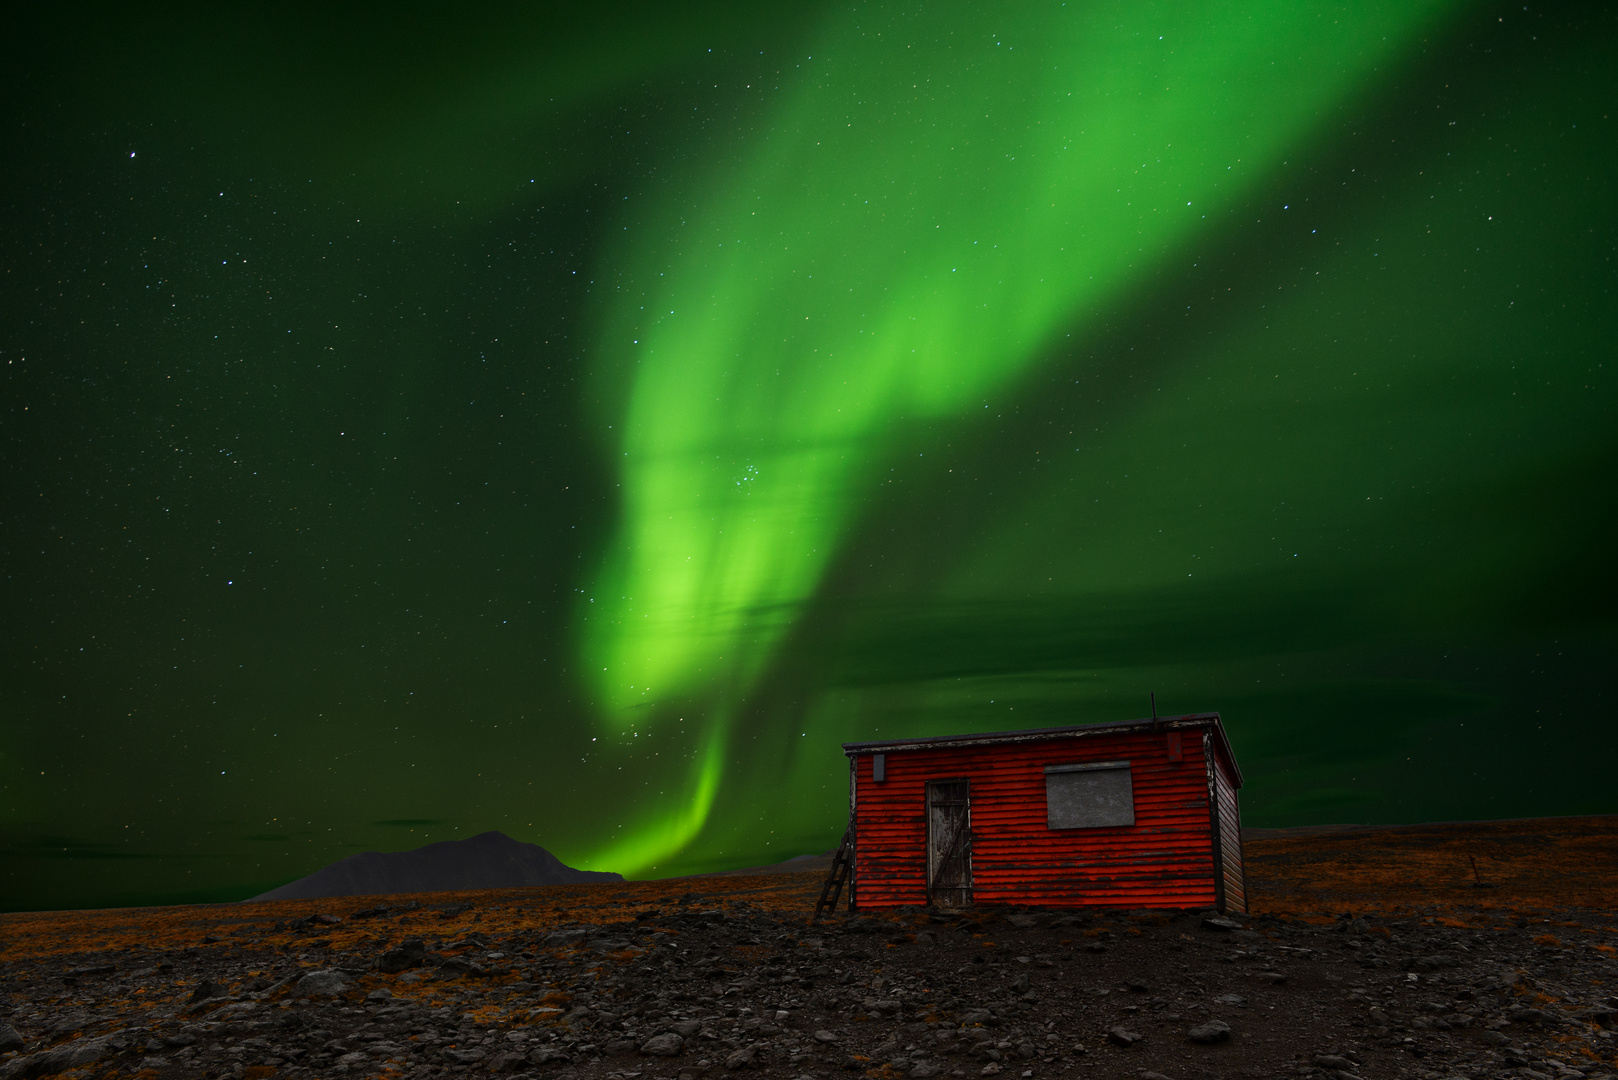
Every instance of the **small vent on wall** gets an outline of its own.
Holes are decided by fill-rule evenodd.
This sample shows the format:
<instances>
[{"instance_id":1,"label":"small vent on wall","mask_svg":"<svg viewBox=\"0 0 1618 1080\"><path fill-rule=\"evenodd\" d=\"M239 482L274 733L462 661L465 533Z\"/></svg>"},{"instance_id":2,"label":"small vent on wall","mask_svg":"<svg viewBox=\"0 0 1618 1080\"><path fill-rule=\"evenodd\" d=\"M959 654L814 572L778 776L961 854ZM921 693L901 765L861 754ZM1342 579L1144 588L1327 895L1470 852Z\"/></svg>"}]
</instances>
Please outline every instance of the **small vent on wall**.
<instances>
[{"instance_id":1,"label":"small vent on wall","mask_svg":"<svg viewBox=\"0 0 1618 1080\"><path fill-rule=\"evenodd\" d=\"M885 782L886 778L886 755L881 753L873 754L872 761L872 776L874 782Z\"/></svg>"}]
</instances>

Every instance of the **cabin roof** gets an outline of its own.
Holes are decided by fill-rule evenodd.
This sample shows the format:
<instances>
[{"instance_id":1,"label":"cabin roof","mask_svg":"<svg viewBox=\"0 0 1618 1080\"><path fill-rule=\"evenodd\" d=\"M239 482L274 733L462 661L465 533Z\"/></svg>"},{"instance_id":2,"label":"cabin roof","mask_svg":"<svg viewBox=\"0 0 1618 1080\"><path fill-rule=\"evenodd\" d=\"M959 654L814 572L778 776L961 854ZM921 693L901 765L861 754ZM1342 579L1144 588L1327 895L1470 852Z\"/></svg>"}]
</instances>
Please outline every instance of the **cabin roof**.
<instances>
[{"instance_id":1,"label":"cabin roof","mask_svg":"<svg viewBox=\"0 0 1618 1080\"><path fill-rule=\"evenodd\" d=\"M845 754L851 757L865 753L986 746L1042 741L1090 738L1107 735L1197 729L1211 729L1216 744L1233 772L1234 785L1239 789L1244 782L1218 713L1198 713L1183 715L1037 729L939 736L842 744Z\"/></svg>"}]
</instances>

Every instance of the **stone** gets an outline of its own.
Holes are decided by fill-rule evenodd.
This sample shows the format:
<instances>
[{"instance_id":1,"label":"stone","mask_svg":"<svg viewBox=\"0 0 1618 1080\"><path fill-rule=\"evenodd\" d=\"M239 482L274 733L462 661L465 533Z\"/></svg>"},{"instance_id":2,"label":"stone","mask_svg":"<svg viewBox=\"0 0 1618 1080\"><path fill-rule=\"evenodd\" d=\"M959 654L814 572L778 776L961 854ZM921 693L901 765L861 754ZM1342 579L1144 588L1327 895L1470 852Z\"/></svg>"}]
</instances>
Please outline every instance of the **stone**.
<instances>
[{"instance_id":1,"label":"stone","mask_svg":"<svg viewBox=\"0 0 1618 1080\"><path fill-rule=\"evenodd\" d=\"M187 1004L195 1004L210 998L224 995L224 989L210 980L204 979L195 989L188 999Z\"/></svg>"},{"instance_id":2,"label":"stone","mask_svg":"<svg viewBox=\"0 0 1618 1080\"><path fill-rule=\"evenodd\" d=\"M615 1039L607 1042L603 1051L610 1056L618 1056L634 1052L638 1046L634 1040L626 1039Z\"/></svg>"},{"instance_id":3,"label":"stone","mask_svg":"<svg viewBox=\"0 0 1618 1080\"><path fill-rule=\"evenodd\" d=\"M1202 918L1201 924L1203 928L1219 931L1229 932L1243 929L1242 925L1231 919L1219 916Z\"/></svg>"},{"instance_id":4,"label":"stone","mask_svg":"<svg viewBox=\"0 0 1618 1080\"><path fill-rule=\"evenodd\" d=\"M1141 1034L1131 1031L1119 1025L1107 1030L1107 1039L1114 1044L1126 1048L1134 1045L1144 1039Z\"/></svg>"},{"instance_id":5,"label":"stone","mask_svg":"<svg viewBox=\"0 0 1618 1080\"><path fill-rule=\"evenodd\" d=\"M1231 1028L1227 1023L1217 1020L1213 1020L1193 1027L1187 1032L1189 1038L1194 1042L1207 1045L1211 1045L1228 1040L1231 1035Z\"/></svg>"},{"instance_id":6,"label":"stone","mask_svg":"<svg viewBox=\"0 0 1618 1080\"><path fill-rule=\"evenodd\" d=\"M818 1043L828 1044L837 1042L839 1038L836 1034L828 1030L821 1029L814 1032L813 1037Z\"/></svg>"},{"instance_id":7,"label":"stone","mask_svg":"<svg viewBox=\"0 0 1618 1080\"><path fill-rule=\"evenodd\" d=\"M10 1023L0 1022L0 1053L23 1049L25 1042L15 1028Z\"/></svg>"},{"instance_id":8,"label":"stone","mask_svg":"<svg viewBox=\"0 0 1618 1080\"><path fill-rule=\"evenodd\" d=\"M386 973L396 974L405 970L423 965L425 961L425 942L421 939L409 939L404 941L397 947L386 951L378 959L376 965L377 969Z\"/></svg>"},{"instance_id":9,"label":"stone","mask_svg":"<svg viewBox=\"0 0 1618 1080\"><path fill-rule=\"evenodd\" d=\"M676 1057L684 1051L684 1040L678 1033L671 1031L653 1037L645 1042L640 1048L640 1053L666 1057Z\"/></svg>"},{"instance_id":10,"label":"stone","mask_svg":"<svg viewBox=\"0 0 1618 1080\"><path fill-rule=\"evenodd\" d=\"M754 1052L751 1048L742 1048L729 1055L725 1063L726 1068L733 1070L751 1067L755 1064L756 1060Z\"/></svg>"},{"instance_id":11,"label":"stone","mask_svg":"<svg viewBox=\"0 0 1618 1080\"><path fill-rule=\"evenodd\" d=\"M924 1080L941 1075L944 1070L940 1065L932 1062L922 1062L916 1064L908 1070L908 1076L915 1080Z\"/></svg>"},{"instance_id":12,"label":"stone","mask_svg":"<svg viewBox=\"0 0 1618 1080\"><path fill-rule=\"evenodd\" d=\"M336 1061L336 1066L345 1067L350 1070L370 1068L370 1058L366 1053L358 1051L342 1054Z\"/></svg>"},{"instance_id":13,"label":"stone","mask_svg":"<svg viewBox=\"0 0 1618 1080\"><path fill-rule=\"evenodd\" d=\"M453 1047L443 1049L440 1054L445 1060L457 1065L466 1065L475 1064L484 1059L484 1054L481 1050Z\"/></svg>"},{"instance_id":14,"label":"stone","mask_svg":"<svg viewBox=\"0 0 1618 1080\"><path fill-rule=\"evenodd\" d=\"M349 981L345 973L337 969L326 969L306 975L297 982L293 990L293 997L339 996L347 989Z\"/></svg>"},{"instance_id":15,"label":"stone","mask_svg":"<svg viewBox=\"0 0 1618 1080\"><path fill-rule=\"evenodd\" d=\"M1231 1006L1240 1007L1247 1005L1247 1000L1244 996L1235 994L1226 994L1219 996L1215 999L1218 1003Z\"/></svg>"},{"instance_id":16,"label":"stone","mask_svg":"<svg viewBox=\"0 0 1618 1080\"><path fill-rule=\"evenodd\" d=\"M1494 1030L1485 1030L1479 1034L1478 1040L1486 1045L1496 1047L1510 1046L1511 1039L1501 1032Z\"/></svg>"},{"instance_id":17,"label":"stone","mask_svg":"<svg viewBox=\"0 0 1618 1080\"><path fill-rule=\"evenodd\" d=\"M30 1080L34 1077L51 1075L92 1064L116 1049L109 1037L90 1039L81 1039L36 1054L15 1058L6 1064L1 1074L9 1080Z\"/></svg>"}]
</instances>

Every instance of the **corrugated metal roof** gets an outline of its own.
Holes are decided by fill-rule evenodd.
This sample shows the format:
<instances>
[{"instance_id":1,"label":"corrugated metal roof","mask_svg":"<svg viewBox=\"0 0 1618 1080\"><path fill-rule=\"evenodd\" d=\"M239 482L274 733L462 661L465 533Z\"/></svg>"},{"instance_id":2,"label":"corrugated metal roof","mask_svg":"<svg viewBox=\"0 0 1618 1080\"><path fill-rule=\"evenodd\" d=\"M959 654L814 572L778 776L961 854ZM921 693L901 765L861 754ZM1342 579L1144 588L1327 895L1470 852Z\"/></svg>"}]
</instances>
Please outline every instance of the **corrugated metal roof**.
<instances>
[{"instance_id":1,"label":"corrugated metal roof","mask_svg":"<svg viewBox=\"0 0 1618 1080\"><path fill-rule=\"evenodd\" d=\"M1218 713L1200 713L1174 716L1039 729L913 738L907 739L842 744L845 754L852 756L863 753L878 752L886 753L956 746L975 746L1123 734L1141 731L1162 731L1196 729L1211 729L1233 774L1236 788L1243 787L1243 779Z\"/></svg>"}]
</instances>

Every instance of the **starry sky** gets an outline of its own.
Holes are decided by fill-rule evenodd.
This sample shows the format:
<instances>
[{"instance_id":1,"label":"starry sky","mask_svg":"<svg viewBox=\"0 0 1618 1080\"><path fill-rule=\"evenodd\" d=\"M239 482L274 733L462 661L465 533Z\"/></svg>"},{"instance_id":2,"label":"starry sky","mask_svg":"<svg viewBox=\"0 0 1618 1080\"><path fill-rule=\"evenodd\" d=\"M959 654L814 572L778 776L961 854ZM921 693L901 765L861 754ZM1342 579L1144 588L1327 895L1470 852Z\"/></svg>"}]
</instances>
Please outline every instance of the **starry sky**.
<instances>
[{"instance_id":1,"label":"starry sky","mask_svg":"<svg viewBox=\"0 0 1618 1080\"><path fill-rule=\"evenodd\" d=\"M650 877L765 863L834 846L847 816L844 741L1107 721L1161 712L1221 711L1246 775L1246 824L1383 823L1615 812L1615 405L1614 9L1444 2L1139 4L1026 4L427 6L37 10L4 41L0 248L0 543L6 596L0 669L0 909L240 900L360 850L397 850L496 828L582 867Z\"/></svg>"}]
</instances>

